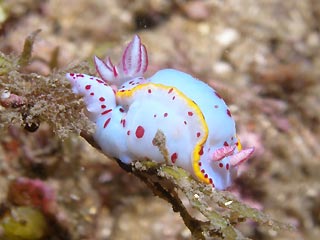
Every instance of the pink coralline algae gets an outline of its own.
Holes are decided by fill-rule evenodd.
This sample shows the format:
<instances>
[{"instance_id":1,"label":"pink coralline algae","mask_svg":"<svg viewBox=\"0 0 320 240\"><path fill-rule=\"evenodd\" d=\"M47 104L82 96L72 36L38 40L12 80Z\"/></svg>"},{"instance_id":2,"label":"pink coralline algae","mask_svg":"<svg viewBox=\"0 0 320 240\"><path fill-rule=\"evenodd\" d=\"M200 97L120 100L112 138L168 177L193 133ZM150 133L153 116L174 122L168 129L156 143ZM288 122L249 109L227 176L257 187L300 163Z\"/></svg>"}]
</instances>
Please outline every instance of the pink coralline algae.
<instances>
[{"instance_id":1,"label":"pink coralline algae","mask_svg":"<svg viewBox=\"0 0 320 240\"><path fill-rule=\"evenodd\" d=\"M87 110L87 117L96 124L96 131L94 137L104 153L108 156L120 159L123 163L127 164L137 159L151 159L157 162L164 162L169 159L169 163L183 168L200 180L218 189L225 189L231 185L233 179L236 175L238 165L245 161L252 155L254 148L242 149L240 142L236 135L235 123L228 107L218 93L208 85L190 75L174 69L167 69L161 70L148 79L143 77L148 65L148 58L146 49L138 36L134 37L124 51L119 64L114 65L109 58L104 61L95 56L95 65L100 78L78 73L69 73L65 76L72 83L74 93L83 95ZM164 156L157 146L152 143L158 129L166 136L166 148L169 156Z\"/></svg>"},{"instance_id":2,"label":"pink coralline algae","mask_svg":"<svg viewBox=\"0 0 320 240\"><path fill-rule=\"evenodd\" d=\"M52 188L42 181L38 179L30 179L21 177L15 180L11 183L9 188L8 197L9 201L19 206L29 206L41 209L45 213L53 213L55 209L56 204L55 199L55 194Z\"/></svg>"}]
</instances>

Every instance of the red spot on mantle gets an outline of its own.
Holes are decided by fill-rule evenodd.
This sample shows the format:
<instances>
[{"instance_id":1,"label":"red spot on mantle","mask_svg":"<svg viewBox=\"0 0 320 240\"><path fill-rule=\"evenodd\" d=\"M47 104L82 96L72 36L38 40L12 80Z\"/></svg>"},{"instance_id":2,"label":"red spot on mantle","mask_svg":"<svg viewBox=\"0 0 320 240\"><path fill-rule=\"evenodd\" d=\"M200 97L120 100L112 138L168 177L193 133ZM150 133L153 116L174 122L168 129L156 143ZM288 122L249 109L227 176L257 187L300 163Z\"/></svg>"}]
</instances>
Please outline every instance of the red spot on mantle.
<instances>
[{"instance_id":1,"label":"red spot on mantle","mask_svg":"<svg viewBox=\"0 0 320 240\"><path fill-rule=\"evenodd\" d=\"M193 112L188 112L188 114L189 116L193 116Z\"/></svg>"},{"instance_id":2,"label":"red spot on mantle","mask_svg":"<svg viewBox=\"0 0 320 240\"><path fill-rule=\"evenodd\" d=\"M104 128L106 128L111 120L111 118L109 118L105 121L104 126Z\"/></svg>"},{"instance_id":3,"label":"red spot on mantle","mask_svg":"<svg viewBox=\"0 0 320 240\"><path fill-rule=\"evenodd\" d=\"M229 164L227 162L226 166L226 170L229 170Z\"/></svg>"},{"instance_id":4,"label":"red spot on mantle","mask_svg":"<svg viewBox=\"0 0 320 240\"><path fill-rule=\"evenodd\" d=\"M138 126L135 133L137 138L142 138L144 135L145 130L144 129L142 126Z\"/></svg>"},{"instance_id":5,"label":"red spot on mantle","mask_svg":"<svg viewBox=\"0 0 320 240\"><path fill-rule=\"evenodd\" d=\"M178 157L177 153L174 153L171 155L171 159L172 163L175 163Z\"/></svg>"},{"instance_id":6,"label":"red spot on mantle","mask_svg":"<svg viewBox=\"0 0 320 240\"><path fill-rule=\"evenodd\" d=\"M229 117L231 117L231 113L229 109L227 109L227 113Z\"/></svg>"},{"instance_id":7,"label":"red spot on mantle","mask_svg":"<svg viewBox=\"0 0 320 240\"><path fill-rule=\"evenodd\" d=\"M222 99L223 98L219 95L221 94L218 94L216 91L215 94L218 98Z\"/></svg>"},{"instance_id":8,"label":"red spot on mantle","mask_svg":"<svg viewBox=\"0 0 320 240\"><path fill-rule=\"evenodd\" d=\"M91 86L92 85L86 85L85 88L86 90L90 90Z\"/></svg>"},{"instance_id":9,"label":"red spot on mantle","mask_svg":"<svg viewBox=\"0 0 320 240\"><path fill-rule=\"evenodd\" d=\"M103 102L104 100L105 102L105 98L101 97L100 96L99 101Z\"/></svg>"},{"instance_id":10,"label":"red spot on mantle","mask_svg":"<svg viewBox=\"0 0 320 240\"><path fill-rule=\"evenodd\" d=\"M202 154L203 156L203 146L201 146L201 148L198 154L201 156Z\"/></svg>"},{"instance_id":11,"label":"red spot on mantle","mask_svg":"<svg viewBox=\"0 0 320 240\"><path fill-rule=\"evenodd\" d=\"M103 115L107 114L113 110L111 109L109 109L105 111L100 114Z\"/></svg>"},{"instance_id":12,"label":"red spot on mantle","mask_svg":"<svg viewBox=\"0 0 320 240\"><path fill-rule=\"evenodd\" d=\"M121 123L124 129L126 122L126 120L125 119L121 119L120 123Z\"/></svg>"}]
</instances>

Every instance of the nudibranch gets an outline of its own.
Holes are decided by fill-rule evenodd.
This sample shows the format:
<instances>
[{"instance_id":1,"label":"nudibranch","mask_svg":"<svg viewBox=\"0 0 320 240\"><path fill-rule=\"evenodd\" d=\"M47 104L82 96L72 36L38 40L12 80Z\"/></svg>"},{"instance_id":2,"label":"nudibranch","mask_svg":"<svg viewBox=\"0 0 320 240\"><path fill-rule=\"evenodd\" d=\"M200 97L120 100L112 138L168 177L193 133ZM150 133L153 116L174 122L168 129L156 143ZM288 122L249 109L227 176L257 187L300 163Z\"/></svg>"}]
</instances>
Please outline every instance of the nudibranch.
<instances>
[{"instance_id":1,"label":"nudibranch","mask_svg":"<svg viewBox=\"0 0 320 240\"><path fill-rule=\"evenodd\" d=\"M240 164L249 158L253 152L255 148L242 149L240 142L236 136L235 123L228 107L218 93L207 84L185 73L172 69L161 70L148 79L143 77L148 65L148 58L146 49L138 36L134 37L124 51L120 63L115 66L108 57L104 60L94 57L95 66L100 78L79 73L69 73L65 76L72 83L74 93L83 95L86 106L86 113L90 120L96 124L95 140L107 156L119 159L123 163L128 164L135 160L147 159L158 162L163 162L181 167L190 172L195 177L204 182L209 184L218 189L225 189L230 186ZM159 129L164 134L166 141L166 157L159 149L154 142L155 136Z\"/></svg>"}]
</instances>

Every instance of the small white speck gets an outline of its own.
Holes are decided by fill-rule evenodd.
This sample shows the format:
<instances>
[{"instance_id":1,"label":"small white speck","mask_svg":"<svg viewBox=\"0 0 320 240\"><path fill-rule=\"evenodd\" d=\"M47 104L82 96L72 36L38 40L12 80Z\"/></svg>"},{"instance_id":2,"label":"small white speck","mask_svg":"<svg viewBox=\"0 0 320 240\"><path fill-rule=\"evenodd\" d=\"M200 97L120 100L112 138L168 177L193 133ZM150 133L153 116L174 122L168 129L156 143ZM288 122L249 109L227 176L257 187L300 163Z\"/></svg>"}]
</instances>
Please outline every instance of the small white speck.
<instances>
[{"instance_id":1,"label":"small white speck","mask_svg":"<svg viewBox=\"0 0 320 240\"><path fill-rule=\"evenodd\" d=\"M80 197L74 194L70 194L70 198L75 201L79 201L80 199Z\"/></svg>"},{"instance_id":2,"label":"small white speck","mask_svg":"<svg viewBox=\"0 0 320 240\"><path fill-rule=\"evenodd\" d=\"M225 46L225 47L229 46L239 39L239 34L235 29L229 28L225 28L221 33L216 36L216 39L220 45Z\"/></svg>"},{"instance_id":3,"label":"small white speck","mask_svg":"<svg viewBox=\"0 0 320 240\"><path fill-rule=\"evenodd\" d=\"M202 35L208 35L210 32L210 25L205 23L201 23L203 24L199 24L198 29L199 33Z\"/></svg>"},{"instance_id":4,"label":"small white speck","mask_svg":"<svg viewBox=\"0 0 320 240\"><path fill-rule=\"evenodd\" d=\"M1 100L3 100L9 98L11 94L9 90L4 90L1 94Z\"/></svg>"},{"instance_id":5,"label":"small white speck","mask_svg":"<svg viewBox=\"0 0 320 240\"><path fill-rule=\"evenodd\" d=\"M94 215L97 213L97 208L96 207L92 207L90 208L89 209L89 214Z\"/></svg>"},{"instance_id":6,"label":"small white speck","mask_svg":"<svg viewBox=\"0 0 320 240\"><path fill-rule=\"evenodd\" d=\"M224 205L227 206L233 203L233 201L227 201L229 202L225 202Z\"/></svg>"},{"instance_id":7,"label":"small white speck","mask_svg":"<svg viewBox=\"0 0 320 240\"><path fill-rule=\"evenodd\" d=\"M271 228L268 232L270 236L275 237L278 235L278 232L272 229Z\"/></svg>"},{"instance_id":8,"label":"small white speck","mask_svg":"<svg viewBox=\"0 0 320 240\"><path fill-rule=\"evenodd\" d=\"M215 63L213 67L213 70L218 74L226 74L231 72L232 71L232 67L226 62L221 61L216 63Z\"/></svg>"}]
</instances>

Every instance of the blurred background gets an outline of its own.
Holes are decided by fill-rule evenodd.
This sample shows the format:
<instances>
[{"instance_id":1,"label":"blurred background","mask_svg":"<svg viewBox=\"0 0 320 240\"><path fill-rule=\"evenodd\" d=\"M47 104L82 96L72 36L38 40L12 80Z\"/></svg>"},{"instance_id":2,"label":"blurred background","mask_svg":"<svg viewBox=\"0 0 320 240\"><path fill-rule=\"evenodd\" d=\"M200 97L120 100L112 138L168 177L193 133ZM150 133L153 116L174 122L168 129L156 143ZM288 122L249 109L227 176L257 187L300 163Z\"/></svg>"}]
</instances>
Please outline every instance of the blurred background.
<instances>
[{"instance_id":1,"label":"blurred background","mask_svg":"<svg viewBox=\"0 0 320 240\"><path fill-rule=\"evenodd\" d=\"M146 76L150 76L161 69L170 67L185 71L206 82L218 90L228 104L237 123L238 134L244 146L256 146L255 155L242 167L233 192L246 203L262 210L278 221L294 224L297 230L278 232L247 222L238 226L240 230L253 239L319 239L320 232L320 66L320 0L293 0L289 1L273 0L188 0L133 0L5 0L0 2L0 50L6 54L20 54L25 38L35 30L42 29L34 43L33 60L27 71L49 76L52 72L52 59L56 59L53 67L60 68L86 60L92 65L93 54L102 57L109 56L116 62L121 57L123 47L137 33L147 48L149 59L149 67ZM100 153L78 136L71 136L63 141L55 136L49 124L41 123L40 127L32 133L14 125L0 137L0 217L10 219L10 209L14 209L18 215L28 215L32 223L29 230L33 233L18 239L140 239L190 239L191 235L178 214L174 213L170 205L153 195L143 183L120 169L118 165ZM30 209L30 205L40 206L41 212ZM15 225L8 224L5 229L18 229Z\"/></svg>"}]
</instances>

